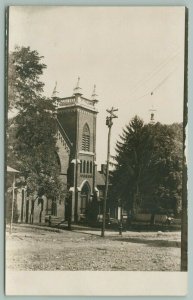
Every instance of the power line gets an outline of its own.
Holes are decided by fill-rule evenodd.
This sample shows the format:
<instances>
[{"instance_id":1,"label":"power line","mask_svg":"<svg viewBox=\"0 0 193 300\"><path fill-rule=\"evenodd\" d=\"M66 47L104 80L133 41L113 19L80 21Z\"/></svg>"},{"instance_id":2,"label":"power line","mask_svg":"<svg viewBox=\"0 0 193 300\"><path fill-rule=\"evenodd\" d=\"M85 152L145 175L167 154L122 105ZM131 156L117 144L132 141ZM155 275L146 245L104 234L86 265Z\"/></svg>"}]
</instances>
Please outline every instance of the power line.
<instances>
[{"instance_id":1,"label":"power line","mask_svg":"<svg viewBox=\"0 0 193 300\"><path fill-rule=\"evenodd\" d=\"M171 55L168 57L163 61L156 66L153 72L148 75L145 80L143 79L142 79L137 83L133 89L133 90L130 95L131 97L134 93L135 95L136 90L140 87L138 86L142 86L151 79L159 73L165 66L166 65L171 61L177 56L180 54L181 48L179 49L171 56Z\"/></svg>"},{"instance_id":2,"label":"power line","mask_svg":"<svg viewBox=\"0 0 193 300\"><path fill-rule=\"evenodd\" d=\"M174 72L177 68L177 67L169 73L156 87L152 90L151 95L153 95L154 91L158 89L159 87L163 85L163 84Z\"/></svg>"},{"instance_id":3,"label":"power line","mask_svg":"<svg viewBox=\"0 0 193 300\"><path fill-rule=\"evenodd\" d=\"M143 95L136 99L134 100L137 101L138 101L147 96L150 95L152 96L157 89L164 84L164 83L174 72L177 68L177 67L174 69L168 74L166 75L168 76L164 77L164 79L155 86L157 87L155 87Z\"/></svg>"},{"instance_id":4,"label":"power line","mask_svg":"<svg viewBox=\"0 0 193 300\"><path fill-rule=\"evenodd\" d=\"M171 56L166 59L161 63L157 65L157 66L152 73L149 74L149 77L148 75L144 81L143 79L139 81L137 85L136 85L132 94L135 93L136 90L139 86L144 84L154 77L158 73L162 70L165 65L169 63L168 62L173 60L178 54L180 52L180 48L171 58Z\"/></svg>"}]
</instances>

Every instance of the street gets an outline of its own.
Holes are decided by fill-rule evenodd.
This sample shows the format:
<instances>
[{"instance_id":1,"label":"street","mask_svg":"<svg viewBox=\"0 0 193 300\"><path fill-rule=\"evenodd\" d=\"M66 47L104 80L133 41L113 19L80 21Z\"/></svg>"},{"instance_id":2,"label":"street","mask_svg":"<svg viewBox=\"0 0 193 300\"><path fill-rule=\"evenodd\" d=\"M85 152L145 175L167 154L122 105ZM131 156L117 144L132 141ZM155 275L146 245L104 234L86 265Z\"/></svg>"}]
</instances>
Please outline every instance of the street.
<instances>
[{"instance_id":1,"label":"street","mask_svg":"<svg viewBox=\"0 0 193 300\"><path fill-rule=\"evenodd\" d=\"M137 232L124 232L122 237L118 235L118 232L113 232L107 231L105 238L100 238L100 232L90 231L68 231L62 230L58 231L48 231L28 226L24 227L20 226L14 226L12 236L7 231L6 238L6 268L9 270L49 270L93 270L114 271L118 270L133 271L180 271L180 232L145 232L141 233Z\"/></svg>"}]
</instances>

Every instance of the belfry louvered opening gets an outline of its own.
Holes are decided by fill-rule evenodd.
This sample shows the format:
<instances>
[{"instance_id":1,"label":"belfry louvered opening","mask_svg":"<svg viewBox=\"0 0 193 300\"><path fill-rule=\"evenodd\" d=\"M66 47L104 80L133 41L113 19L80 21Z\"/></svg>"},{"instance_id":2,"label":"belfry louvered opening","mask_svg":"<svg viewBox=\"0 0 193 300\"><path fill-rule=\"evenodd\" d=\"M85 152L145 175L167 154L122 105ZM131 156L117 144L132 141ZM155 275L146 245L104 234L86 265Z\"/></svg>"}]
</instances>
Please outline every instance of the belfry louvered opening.
<instances>
[{"instance_id":1,"label":"belfry louvered opening","mask_svg":"<svg viewBox=\"0 0 193 300\"><path fill-rule=\"evenodd\" d=\"M82 150L85 151L90 151L90 131L88 125L89 124L85 124L83 129L82 140Z\"/></svg>"}]
</instances>

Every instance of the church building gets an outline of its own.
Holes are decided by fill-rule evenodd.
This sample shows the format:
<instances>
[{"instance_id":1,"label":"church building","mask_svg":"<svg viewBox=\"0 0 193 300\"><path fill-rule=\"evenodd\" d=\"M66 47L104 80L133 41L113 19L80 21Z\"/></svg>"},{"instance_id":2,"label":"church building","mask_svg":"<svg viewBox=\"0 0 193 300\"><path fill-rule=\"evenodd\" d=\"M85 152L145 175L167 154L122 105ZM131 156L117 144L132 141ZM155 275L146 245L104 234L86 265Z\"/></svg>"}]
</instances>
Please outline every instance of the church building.
<instances>
[{"instance_id":1,"label":"church building","mask_svg":"<svg viewBox=\"0 0 193 300\"><path fill-rule=\"evenodd\" d=\"M98 112L96 106L98 101L96 97L95 86L92 94L91 99L85 98L82 93L79 84L79 77L72 96L61 98L57 96L56 86L52 96L56 106L57 136L57 158L61 181L64 187L65 193L60 199L43 196L40 198L35 195L28 197L25 187L14 189L14 210L13 212L14 222L29 223L44 223L52 219L59 223L62 221L66 221L70 218L72 222L78 222L92 220L96 220L98 215L102 213L102 209L105 184L105 173L101 171L97 171L96 158L96 122ZM6 213L7 223L9 221L13 205L11 205L13 196L8 188L7 197Z\"/></svg>"},{"instance_id":2,"label":"church building","mask_svg":"<svg viewBox=\"0 0 193 300\"><path fill-rule=\"evenodd\" d=\"M57 119L58 127L57 138L58 154L60 167L61 179L66 185L71 198L71 213L72 221L77 222L84 218L89 205L98 193L96 178L97 169L96 162L96 126L97 112L96 105L98 101L96 98L95 86L91 99L84 98L79 85L79 78L76 86L73 95L69 97L61 98L56 97L56 89L53 94L57 107Z\"/></svg>"},{"instance_id":3,"label":"church building","mask_svg":"<svg viewBox=\"0 0 193 300\"><path fill-rule=\"evenodd\" d=\"M42 196L41 199L35 196L27 197L27 193L25 187L14 190L14 221L23 223L44 223L53 219L57 224L62 221L66 221L70 218L72 222L88 221L88 218L93 221L97 219L97 215L102 213L102 208L105 183L105 173L97 171L96 158L96 130L97 110L96 105L98 101L96 98L95 85L91 99L85 98L82 93L79 84L79 77L72 96L63 98L57 97L56 86L52 96L55 102L57 115L56 119L57 123L57 158L60 174L61 181L64 187L65 192L65 196L60 197L60 199ZM8 189L6 214L8 223L11 213L12 193Z\"/></svg>"}]
</instances>

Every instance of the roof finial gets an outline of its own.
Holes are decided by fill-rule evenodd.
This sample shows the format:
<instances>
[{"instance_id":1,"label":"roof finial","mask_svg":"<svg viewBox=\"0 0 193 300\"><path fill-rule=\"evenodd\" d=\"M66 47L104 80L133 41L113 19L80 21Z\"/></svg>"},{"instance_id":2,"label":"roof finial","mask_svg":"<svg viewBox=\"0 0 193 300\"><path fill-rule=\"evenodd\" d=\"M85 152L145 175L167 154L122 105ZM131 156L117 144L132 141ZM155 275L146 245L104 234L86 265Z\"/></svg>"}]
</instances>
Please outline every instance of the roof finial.
<instances>
[{"instance_id":1,"label":"roof finial","mask_svg":"<svg viewBox=\"0 0 193 300\"><path fill-rule=\"evenodd\" d=\"M79 88L80 77L78 77L77 86L75 87Z\"/></svg>"},{"instance_id":2,"label":"roof finial","mask_svg":"<svg viewBox=\"0 0 193 300\"><path fill-rule=\"evenodd\" d=\"M74 95L82 95L81 90L80 92L81 89L79 85L80 81L80 77L78 77L78 79L76 87L74 89Z\"/></svg>"},{"instance_id":3,"label":"roof finial","mask_svg":"<svg viewBox=\"0 0 193 300\"><path fill-rule=\"evenodd\" d=\"M58 94L57 87L57 80L55 83L55 86L53 90L52 97L52 98L57 97L57 92Z\"/></svg>"},{"instance_id":4,"label":"roof finial","mask_svg":"<svg viewBox=\"0 0 193 300\"><path fill-rule=\"evenodd\" d=\"M93 91L91 97L93 101L98 102L98 100L96 99L98 95L96 93L96 85L94 85Z\"/></svg>"}]
</instances>

